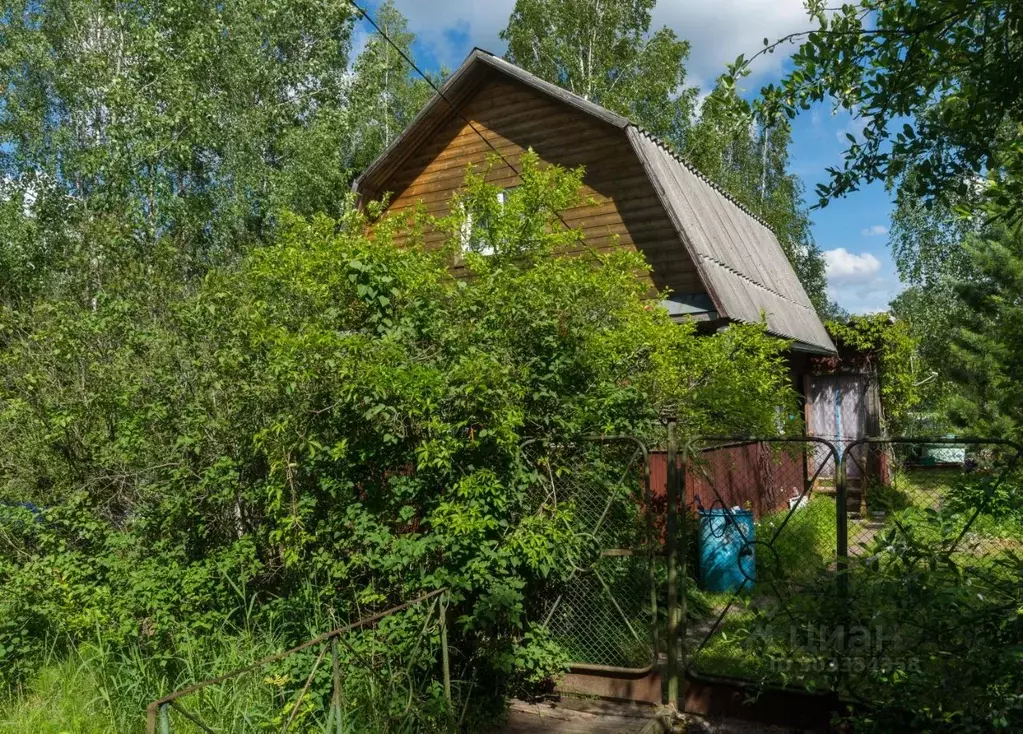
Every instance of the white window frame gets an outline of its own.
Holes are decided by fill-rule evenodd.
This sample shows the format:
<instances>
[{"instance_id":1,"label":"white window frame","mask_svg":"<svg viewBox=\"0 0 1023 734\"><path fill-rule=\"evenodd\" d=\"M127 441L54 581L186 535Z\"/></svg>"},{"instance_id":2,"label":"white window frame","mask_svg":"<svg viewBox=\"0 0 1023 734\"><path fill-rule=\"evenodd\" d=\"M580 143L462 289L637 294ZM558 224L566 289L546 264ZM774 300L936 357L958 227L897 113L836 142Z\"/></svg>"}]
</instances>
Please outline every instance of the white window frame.
<instances>
[{"instance_id":1,"label":"white window frame","mask_svg":"<svg viewBox=\"0 0 1023 734\"><path fill-rule=\"evenodd\" d=\"M488 257L496 254L493 245L489 244L485 246L473 247L473 224L474 226L472 211L466 213L460 232L460 249L463 256L469 251ZM497 201L503 207L507 202L509 194L515 187L508 187L497 192Z\"/></svg>"}]
</instances>

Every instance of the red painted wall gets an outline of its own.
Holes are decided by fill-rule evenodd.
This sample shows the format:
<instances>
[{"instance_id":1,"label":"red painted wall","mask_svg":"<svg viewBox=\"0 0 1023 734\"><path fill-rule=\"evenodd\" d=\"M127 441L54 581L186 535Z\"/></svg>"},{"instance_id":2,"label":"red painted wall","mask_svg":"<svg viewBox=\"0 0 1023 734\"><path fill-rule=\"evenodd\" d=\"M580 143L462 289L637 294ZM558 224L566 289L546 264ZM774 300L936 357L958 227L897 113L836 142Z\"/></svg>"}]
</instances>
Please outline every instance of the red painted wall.
<instances>
[{"instance_id":1,"label":"red painted wall","mask_svg":"<svg viewBox=\"0 0 1023 734\"><path fill-rule=\"evenodd\" d=\"M698 462L687 467L685 482L685 504L688 511L715 506L738 507L752 510L756 519L788 507L788 500L801 494L805 485L805 472L802 451L804 447L762 443L751 443L739 446L703 451ZM650 453L650 483L656 511L663 510L666 499L667 477L667 457L664 451L655 451Z\"/></svg>"}]
</instances>

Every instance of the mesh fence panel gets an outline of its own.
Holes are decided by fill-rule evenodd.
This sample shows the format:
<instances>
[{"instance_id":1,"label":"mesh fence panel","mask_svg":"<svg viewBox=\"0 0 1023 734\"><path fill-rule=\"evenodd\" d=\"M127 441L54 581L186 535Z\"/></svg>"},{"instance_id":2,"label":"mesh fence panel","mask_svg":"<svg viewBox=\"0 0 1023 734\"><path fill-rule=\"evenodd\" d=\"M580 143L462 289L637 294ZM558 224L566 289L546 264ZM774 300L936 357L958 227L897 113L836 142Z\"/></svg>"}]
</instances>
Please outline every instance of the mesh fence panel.
<instances>
[{"instance_id":1,"label":"mesh fence panel","mask_svg":"<svg viewBox=\"0 0 1023 734\"><path fill-rule=\"evenodd\" d=\"M602 556L591 568L579 572L564 590L557 606L550 611L548 626L553 635L565 646L574 662L585 664L630 668L642 668L652 663L650 585L648 559L641 557Z\"/></svg>"},{"instance_id":2,"label":"mesh fence panel","mask_svg":"<svg viewBox=\"0 0 1023 734\"><path fill-rule=\"evenodd\" d=\"M821 577L834 571L837 565L838 514L836 503L836 453L829 443L797 439L780 439L767 441L701 442L694 447L686 471L686 540L691 579L687 579L690 614L686 631L687 666L697 672L758 677L760 661L750 659L750 639L765 622L783 617L794 597L811 592Z\"/></svg>"},{"instance_id":3,"label":"mesh fence panel","mask_svg":"<svg viewBox=\"0 0 1023 734\"><path fill-rule=\"evenodd\" d=\"M849 554L854 558L874 559L880 554L893 553L909 543L941 549L948 554L949 561L961 567L990 565L1006 552L1023 552L1023 504L1017 448L1003 442L982 440L931 439L927 440L871 441L852 444L846 453L849 524Z\"/></svg>"},{"instance_id":4,"label":"mesh fence panel","mask_svg":"<svg viewBox=\"0 0 1023 734\"><path fill-rule=\"evenodd\" d=\"M528 494L532 512L550 504L570 508L574 531L585 550L567 582L552 589L537 606L555 640L568 652L573 664L639 669L654 662L653 624L655 615L651 534L646 449L635 439L601 439L569 445L529 444L523 447L523 455L532 473Z\"/></svg>"},{"instance_id":5,"label":"mesh fence panel","mask_svg":"<svg viewBox=\"0 0 1023 734\"><path fill-rule=\"evenodd\" d=\"M701 444L686 473L691 575L687 592L691 597L686 641L691 671L825 687L869 701L876 692L876 681L923 670L941 655L939 641L958 640L968 647L976 632L970 625L1018 584L1023 548L1023 478L1017 446L998 440L899 439L854 441L839 445L805 440ZM969 587L985 588L985 595L959 593ZM961 614L948 614L948 607L961 604Z\"/></svg>"}]
</instances>

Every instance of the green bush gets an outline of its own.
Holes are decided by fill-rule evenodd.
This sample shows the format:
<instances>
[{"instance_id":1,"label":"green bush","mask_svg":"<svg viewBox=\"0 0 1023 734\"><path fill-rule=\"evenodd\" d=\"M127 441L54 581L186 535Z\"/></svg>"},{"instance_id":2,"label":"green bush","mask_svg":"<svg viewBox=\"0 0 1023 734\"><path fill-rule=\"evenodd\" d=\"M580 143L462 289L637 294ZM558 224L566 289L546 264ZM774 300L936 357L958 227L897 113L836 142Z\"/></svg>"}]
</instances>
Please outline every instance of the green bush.
<instances>
[{"instance_id":1,"label":"green bush","mask_svg":"<svg viewBox=\"0 0 1023 734\"><path fill-rule=\"evenodd\" d=\"M852 561L846 594L835 593L835 576L824 575L804 593L788 597L784 610L761 622L743 645L766 671L765 680L783 674L804 684L837 691L856 705L846 716L856 732L928 731L939 732L1018 731L1023 725L1023 613L1023 560L1012 552L978 558L950 556L947 549L961 529L932 509L909 508L914 514L911 528L890 527L878 533L862 559Z\"/></svg>"},{"instance_id":2,"label":"green bush","mask_svg":"<svg viewBox=\"0 0 1023 734\"><path fill-rule=\"evenodd\" d=\"M886 483L878 481L871 482L866 489L866 502L868 511L889 513L905 509L913 504L912 500L907 493L897 488L896 483Z\"/></svg>"},{"instance_id":3,"label":"green bush","mask_svg":"<svg viewBox=\"0 0 1023 734\"><path fill-rule=\"evenodd\" d=\"M995 520L1014 523L1023 528L1023 483L1018 475L1002 476L1000 472L990 473L977 472L976 474L967 474L953 484L943 497L943 506L952 512L969 515L978 510Z\"/></svg>"},{"instance_id":4,"label":"green bush","mask_svg":"<svg viewBox=\"0 0 1023 734\"><path fill-rule=\"evenodd\" d=\"M590 433L642 433L668 405L692 432L774 429L777 403L789 400L779 343L754 324L705 338L654 306L638 274L647 266L628 250L554 258L560 250L582 246L580 233L563 229L553 213L576 202L582 172L539 167L535 157L524 157L522 184L495 210L496 191L473 173L454 216L434 222L420 212L372 223L354 212L342 221L293 219L282 224L278 241L196 282L182 282L150 266L127 270L92 302L39 305L0 357L0 499L46 507L40 518L14 509L0 513L0 676L8 684L32 676L47 643L75 646L101 635L114 649L134 648L172 672L181 641L208 634L233 634L249 622L236 601L243 587L256 625L274 618L282 645L321 633L323 621L344 622L436 588L451 588L461 676L471 660L483 691L517 673L535 679L558 671L559 655L525 649L543 639L523 601L564 580L580 550L570 502L530 505L527 490L535 477L518 462L520 442L529 437L566 441ZM492 246L496 254L458 253L466 211L485 224L475 241ZM421 230L427 222L448 234L442 249L425 248ZM447 268L457 256L472 276L455 281ZM412 239L397 247L395 233Z\"/></svg>"}]
</instances>

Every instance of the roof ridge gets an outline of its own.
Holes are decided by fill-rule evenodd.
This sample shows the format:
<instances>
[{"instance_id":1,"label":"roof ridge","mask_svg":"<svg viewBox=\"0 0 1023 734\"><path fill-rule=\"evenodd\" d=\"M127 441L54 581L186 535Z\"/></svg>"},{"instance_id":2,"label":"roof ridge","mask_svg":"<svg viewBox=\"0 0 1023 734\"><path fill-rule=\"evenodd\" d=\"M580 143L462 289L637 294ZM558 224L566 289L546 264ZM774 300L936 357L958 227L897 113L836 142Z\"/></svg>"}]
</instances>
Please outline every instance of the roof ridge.
<instances>
[{"instance_id":1,"label":"roof ridge","mask_svg":"<svg viewBox=\"0 0 1023 734\"><path fill-rule=\"evenodd\" d=\"M609 109L603 105L588 99L556 83L548 81L530 72L500 56L480 47L474 47L473 51L481 53L501 63L512 67L520 72L530 76L539 81L556 87L563 92L577 98L578 100L602 109L625 120L638 131L661 147L691 172L721 194L741 211L771 231L777 238L777 233L762 217L754 212L723 187L701 171L672 147L669 143L634 121L629 117Z\"/></svg>"},{"instance_id":2,"label":"roof ridge","mask_svg":"<svg viewBox=\"0 0 1023 734\"><path fill-rule=\"evenodd\" d=\"M722 186L701 171L693 164L678 152L666 141L639 125L630 121L633 127L641 134L648 138L665 151L694 175L715 190L742 212L772 232L777 238L777 233L761 216L755 213Z\"/></svg>"},{"instance_id":3,"label":"roof ridge","mask_svg":"<svg viewBox=\"0 0 1023 734\"><path fill-rule=\"evenodd\" d=\"M700 257L709 261L718 266L723 268L743 280L770 293L775 296L793 305L801 308L805 310L815 310L812 306L800 303L754 279L729 265L711 256L701 252Z\"/></svg>"}]
</instances>

